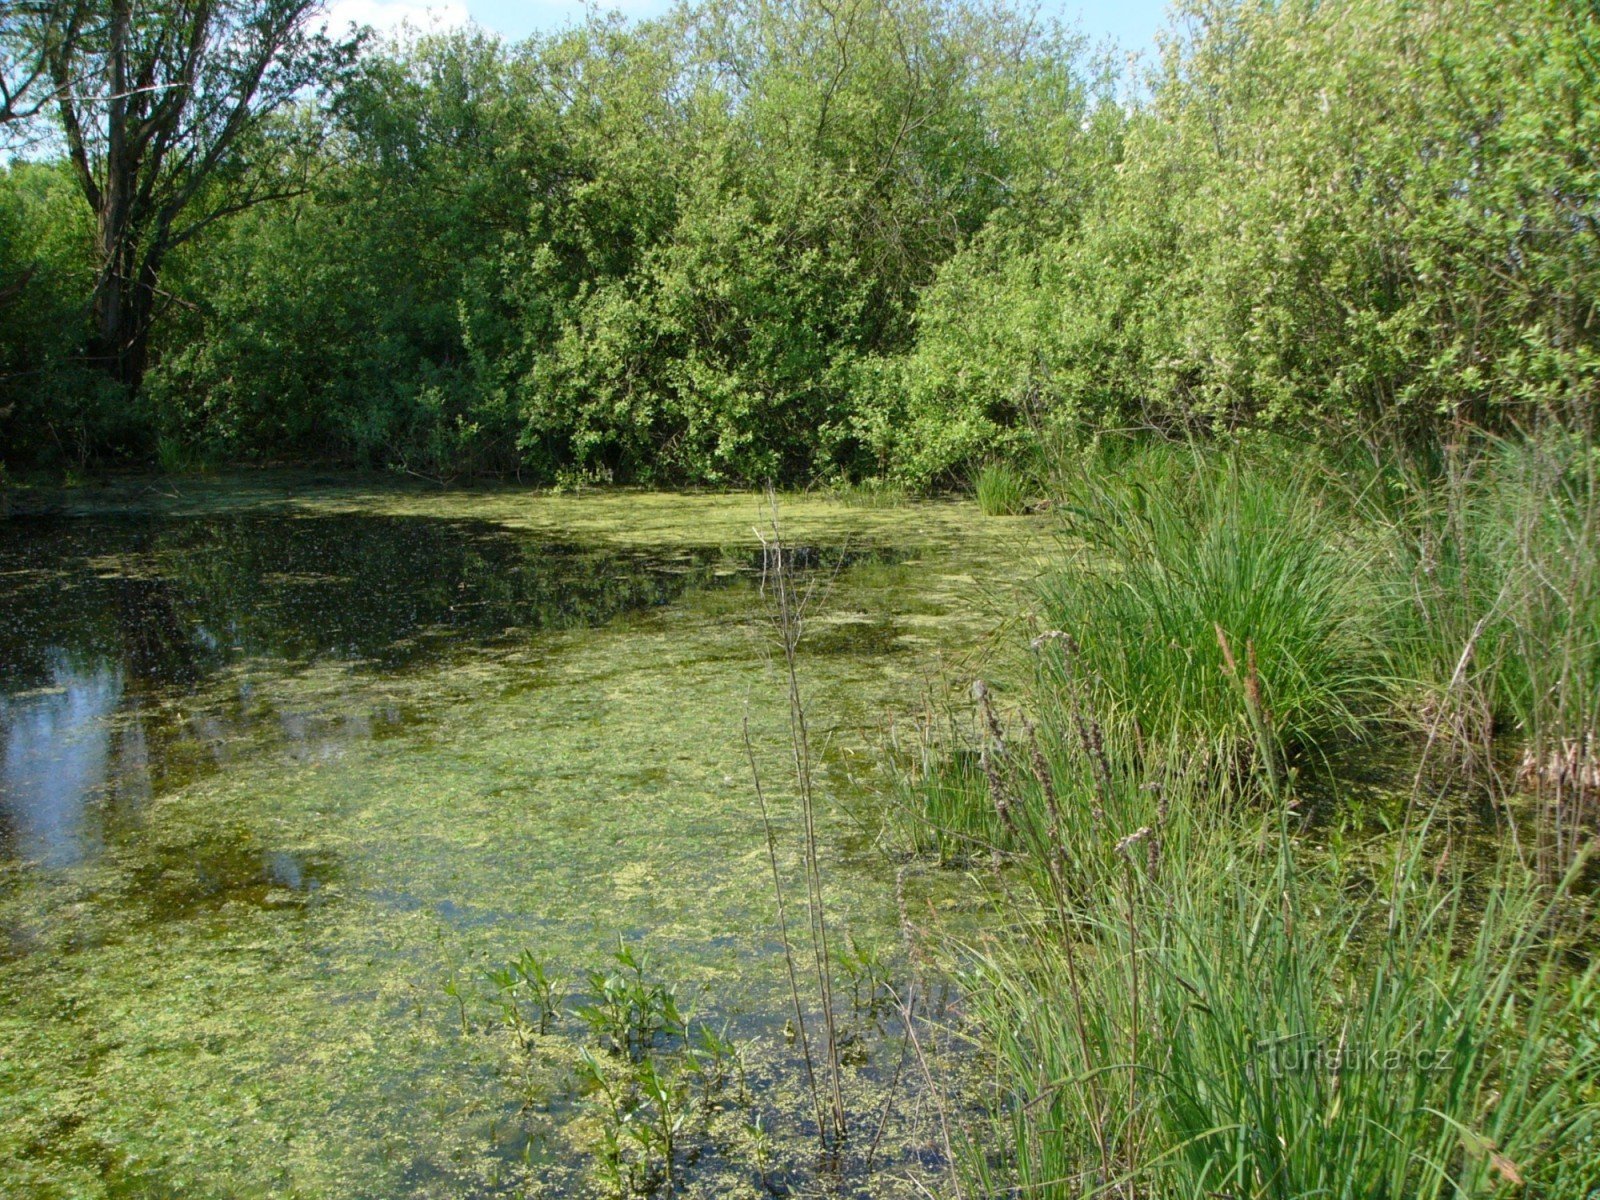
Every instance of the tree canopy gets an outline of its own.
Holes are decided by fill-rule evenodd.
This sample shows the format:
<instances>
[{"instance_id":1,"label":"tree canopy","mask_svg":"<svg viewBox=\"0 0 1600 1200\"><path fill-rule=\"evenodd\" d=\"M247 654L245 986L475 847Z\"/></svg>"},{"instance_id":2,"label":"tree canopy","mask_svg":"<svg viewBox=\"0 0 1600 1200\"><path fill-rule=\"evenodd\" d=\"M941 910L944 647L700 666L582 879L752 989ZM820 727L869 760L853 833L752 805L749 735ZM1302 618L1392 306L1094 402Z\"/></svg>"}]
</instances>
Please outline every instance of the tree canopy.
<instances>
[{"instance_id":1,"label":"tree canopy","mask_svg":"<svg viewBox=\"0 0 1600 1200\"><path fill-rule=\"evenodd\" d=\"M644 23L602 17L512 46L476 29L337 45L319 34L306 0L94 0L72 38L50 41L51 136L0 178L0 284L17 294L0 338L0 437L10 462L330 460L449 476L487 471L549 481L571 475L670 483L883 476L922 486L958 479L990 454L1132 424L1428 439L1465 425L1593 420L1597 355L1600 13L1594 0L1183 0L1158 61L1124 69L1062 30L999 4L922 0L705 0ZM8 38L7 64L28 62L25 43Z\"/></svg>"}]
</instances>

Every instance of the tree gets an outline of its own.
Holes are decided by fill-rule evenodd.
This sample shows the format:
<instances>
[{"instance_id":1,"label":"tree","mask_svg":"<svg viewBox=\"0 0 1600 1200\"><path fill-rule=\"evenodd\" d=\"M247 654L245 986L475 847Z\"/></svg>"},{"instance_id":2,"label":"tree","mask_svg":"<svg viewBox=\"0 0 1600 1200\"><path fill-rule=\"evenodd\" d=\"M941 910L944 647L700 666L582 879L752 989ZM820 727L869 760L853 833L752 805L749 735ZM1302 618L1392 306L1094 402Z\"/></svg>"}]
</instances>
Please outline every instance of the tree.
<instances>
[{"instance_id":1,"label":"tree","mask_svg":"<svg viewBox=\"0 0 1600 1200\"><path fill-rule=\"evenodd\" d=\"M164 264L173 251L225 216L298 190L292 179L270 169L272 143L293 131L292 123L271 121L271 115L331 77L354 57L355 42L336 43L309 25L319 0L86 0L71 38L61 23L71 10L58 5L42 9L33 24L34 43L44 54L70 162L96 221L96 275L89 357L128 390L138 390L146 370L151 327L158 313L159 283Z\"/></svg>"},{"instance_id":2,"label":"tree","mask_svg":"<svg viewBox=\"0 0 1600 1200\"><path fill-rule=\"evenodd\" d=\"M54 102L56 91L49 74L51 41L70 44L76 37L84 16L86 0L0 0L0 147L29 144L35 129L35 118ZM9 306L19 298L37 271L37 263L14 265L0 277L0 310Z\"/></svg>"},{"instance_id":3,"label":"tree","mask_svg":"<svg viewBox=\"0 0 1600 1200\"><path fill-rule=\"evenodd\" d=\"M50 78L50 41L43 35L73 41L84 16L85 0L0 0L0 127L5 127L8 138L14 127L27 123L53 102L56 90Z\"/></svg>"}]
</instances>

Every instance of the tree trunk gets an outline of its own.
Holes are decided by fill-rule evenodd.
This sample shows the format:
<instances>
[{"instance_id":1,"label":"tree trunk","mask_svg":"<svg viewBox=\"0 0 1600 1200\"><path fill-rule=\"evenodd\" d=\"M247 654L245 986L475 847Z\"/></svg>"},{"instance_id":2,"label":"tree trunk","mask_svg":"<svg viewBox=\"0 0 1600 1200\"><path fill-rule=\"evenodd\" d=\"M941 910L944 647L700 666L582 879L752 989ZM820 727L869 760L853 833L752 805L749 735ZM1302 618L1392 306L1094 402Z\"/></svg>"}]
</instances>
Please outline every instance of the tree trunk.
<instances>
[{"instance_id":1,"label":"tree trunk","mask_svg":"<svg viewBox=\"0 0 1600 1200\"><path fill-rule=\"evenodd\" d=\"M94 294L90 360L132 393L140 388L148 363L149 335L153 320L159 272L159 257L154 254L138 255L129 231L107 244L102 242L101 255L104 266Z\"/></svg>"},{"instance_id":2,"label":"tree trunk","mask_svg":"<svg viewBox=\"0 0 1600 1200\"><path fill-rule=\"evenodd\" d=\"M139 172L138 139L130 138L129 79L126 46L131 16L127 0L117 0L113 7L108 65L110 91L103 181L90 201L97 210L97 250L101 268L93 299L93 330L89 349L91 360L131 392L137 390L144 371L143 355L134 355L135 341L142 342L137 322L139 308L138 225L136 213L136 190Z\"/></svg>"},{"instance_id":3,"label":"tree trunk","mask_svg":"<svg viewBox=\"0 0 1600 1200\"><path fill-rule=\"evenodd\" d=\"M275 196L268 182L230 177L209 196L206 187L220 172L233 177L240 152L238 143L272 112L316 84L337 63L354 62L356 41L334 44L303 29L317 0L192 0L150 5L138 0L60 0L37 31L43 61L47 63L69 160L95 218L98 273L93 296L88 358L131 394L140 388L148 364L151 328L157 315L159 275L169 252L213 222Z\"/></svg>"}]
</instances>

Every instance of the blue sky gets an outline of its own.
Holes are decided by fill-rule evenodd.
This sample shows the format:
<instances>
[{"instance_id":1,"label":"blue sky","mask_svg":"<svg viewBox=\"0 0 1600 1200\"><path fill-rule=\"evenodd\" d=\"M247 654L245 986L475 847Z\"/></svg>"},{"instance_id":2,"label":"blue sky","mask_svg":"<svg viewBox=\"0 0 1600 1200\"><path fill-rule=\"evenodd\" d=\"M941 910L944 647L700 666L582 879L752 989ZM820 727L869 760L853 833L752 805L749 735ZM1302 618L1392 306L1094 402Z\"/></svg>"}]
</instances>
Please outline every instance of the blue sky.
<instances>
[{"instance_id":1,"label":"blue sky","mask_svg":"<svg viewBox=\"0 0 1600 1200\"><path fill-rule=\"evenodd\" d=\"M331 15L340 20L350 19L385 29L407 19L414 24L458 24L469 18L514 40L536 31L557 28L582 16L583 0L330 0ZM1165 0L1042 0L1041 11L1062 17L1070 25L1076 25L1094 44L1109 38L1126 50L1148 49L1164 15ZM616 9L633 16L653 16L665 10L672 0L602 0L601 8Z\"/></svg>"},{"instance_id":2,"label":"blue sky","mask_svg":"<svg viewBox=\"0 0 1600 1200\"><path fill-rule=\"evenodd\" d=\"M1059 14L1069 22L1076 21L1092 41L1108 36L1120 42L1126 50L1141 48L1153 38L1165 7L1164 0L1049 0L1040 7L1045 11ZM556 27L582 13L581 0L464 0L467 11L480 23L515 37L540 29ZM646 16L658 14L669 7L668 0L622 0L601 7L614 7L626 13Z\"/></svg>"}]
</instances>

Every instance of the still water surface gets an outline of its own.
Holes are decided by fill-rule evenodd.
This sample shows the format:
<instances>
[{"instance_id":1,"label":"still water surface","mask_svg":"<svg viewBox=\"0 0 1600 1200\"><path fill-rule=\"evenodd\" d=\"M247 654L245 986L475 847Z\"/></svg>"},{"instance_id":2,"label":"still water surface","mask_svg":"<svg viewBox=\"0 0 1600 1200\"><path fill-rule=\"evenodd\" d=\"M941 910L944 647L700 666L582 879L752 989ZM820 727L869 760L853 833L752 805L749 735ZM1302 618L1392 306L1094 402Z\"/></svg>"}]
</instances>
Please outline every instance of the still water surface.
<instances>
[{"instance_id":1,"label":"still water surface","mask_svg":"<svg viewBox=\"0 0 1600 1200\"><path fill-rule=\"evenodd\" d=\"M14 1196L448 1196L583 1193L587 1157L577 1091L553 1071L534 1090L498 1035L483 971L528 947L572 980L624 936L746 1038L774 1128L800 1142L766 857L739 730L747 716L767 777L783 778L785 711L765 647L757 498L604 494L579 498L318 485L259 479L72 502L0 523L0 1160L0 1187ZM786 504L787 533L827 592L805 642L805 682L824 753L830 898L841 933L892 958L899 941L894 862L877 833L879 734L960 678L990 623L975 576L1015 575L1019 552L961 504L860 511L817 499ZM761 1193L733 1150L702 1171L701 1194ZM959 881L912 878L906 903L928 913L965 904ZM925 1134L911 1128L883 1157L900 1174L935 1165ZM780 1141L778 1185L806 1191L815 1173ZM881 1071L875 1050L858 1067L863 1097ZM787 846L794 814L779 801Z\"/></svg>"}]
</instances>

